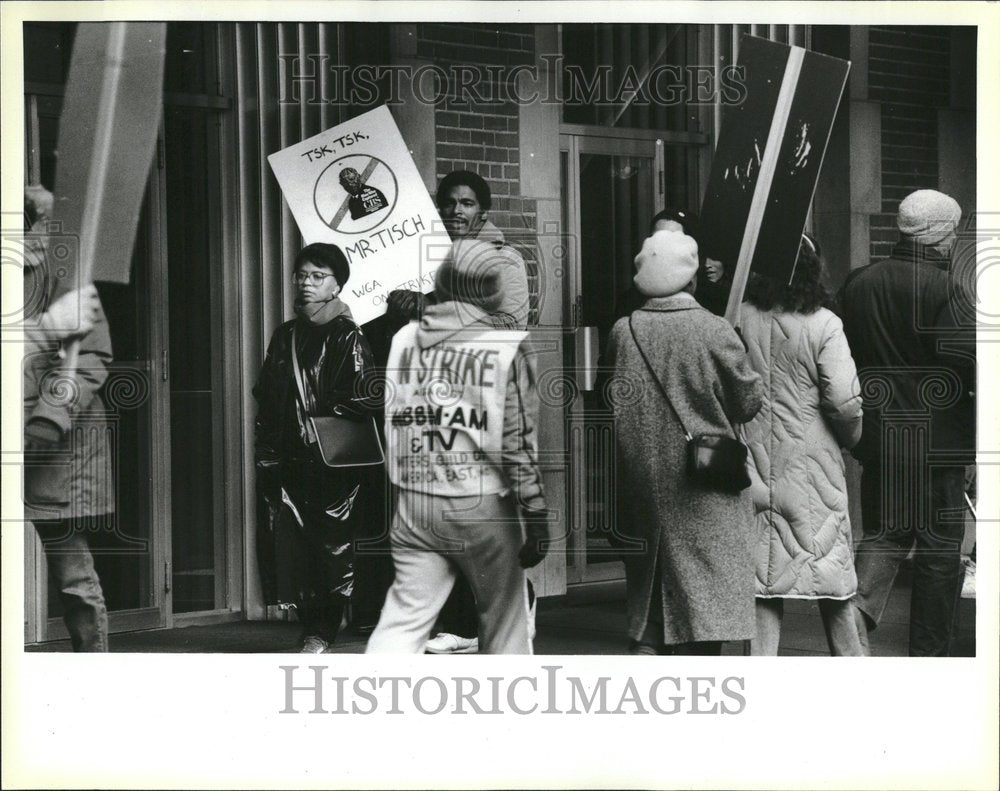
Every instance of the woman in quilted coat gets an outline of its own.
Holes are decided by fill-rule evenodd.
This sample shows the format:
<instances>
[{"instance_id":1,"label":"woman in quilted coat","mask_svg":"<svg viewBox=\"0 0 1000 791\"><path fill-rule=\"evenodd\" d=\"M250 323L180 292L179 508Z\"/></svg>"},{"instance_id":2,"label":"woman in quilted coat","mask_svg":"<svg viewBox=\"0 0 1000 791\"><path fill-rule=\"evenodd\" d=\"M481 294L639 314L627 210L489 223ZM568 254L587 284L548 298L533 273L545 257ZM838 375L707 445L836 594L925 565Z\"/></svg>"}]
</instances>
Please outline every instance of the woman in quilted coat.
<instances>
[{"instance_id":1,"label":"woman in quilted coat","mask_svg":"<svg viewBox=\"0 0 1000 791\"><path fill-rule=\"evenodd\" d=\"M862 421L861 398L855 365L839 318L823 305L829 301L818 244L804 234L790 285L757 275L750 280L740 326L754 367L764 379L763 408L745 428L755 513L756 633L751 652L756 655L778 655L784 599L817 600L832 656L861 656L861 646L849 603L857 588L852 551L852 541L842 448L849 449L860 440Z\"/></svg>"}]
</instances>

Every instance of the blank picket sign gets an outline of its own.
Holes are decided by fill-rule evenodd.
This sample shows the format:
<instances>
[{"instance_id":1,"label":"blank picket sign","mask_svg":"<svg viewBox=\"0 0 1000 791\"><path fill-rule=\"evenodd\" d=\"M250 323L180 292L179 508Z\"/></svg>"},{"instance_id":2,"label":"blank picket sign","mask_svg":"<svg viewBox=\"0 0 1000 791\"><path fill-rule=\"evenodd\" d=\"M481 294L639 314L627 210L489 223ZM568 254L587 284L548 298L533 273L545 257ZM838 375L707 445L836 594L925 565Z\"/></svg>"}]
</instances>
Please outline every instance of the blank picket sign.
<instances>
[{"instance_id":1,"label":"blank picket sign","mask_svg":"<svg viewBox=\"0 0 1000 791\"><path fill-rule=\"evenodd\" d=\"M166 23L111 22L78 24L60 121L54 193L53 223L59 234L78 237L79 259L67 261L56 274L56 296L93 281L129 282L132 250L155 144L162 106L162 87L166 32Z\"/></svg>"},{"instance_id":2,"label":"blank picket sign","mask_svg":"<svg viewBox=\"0 0 1000 791\"><path fill-rule=\"evenodd\" d=\"M750 272L760 273L788 281L793 274L800 242L850 65L848 61L746 35L740 44L739 66L745 70L745 100L726 107L701 214L700 245L705 256L721 261L734 276L725 316L737 326L744 289Z\"/></svg>"}]
</instances>

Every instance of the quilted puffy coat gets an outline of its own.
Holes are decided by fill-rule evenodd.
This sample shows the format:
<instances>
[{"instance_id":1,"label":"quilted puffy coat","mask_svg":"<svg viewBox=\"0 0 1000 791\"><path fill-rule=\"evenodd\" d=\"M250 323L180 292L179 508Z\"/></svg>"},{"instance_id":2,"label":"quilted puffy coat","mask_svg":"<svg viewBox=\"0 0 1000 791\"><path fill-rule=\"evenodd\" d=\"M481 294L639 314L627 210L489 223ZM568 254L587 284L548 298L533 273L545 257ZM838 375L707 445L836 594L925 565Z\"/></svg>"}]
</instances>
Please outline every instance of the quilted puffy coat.
<instances>
[{"instance_id":1,"label":"quilted puffy coat","mask_svg":"<svg viewBox=\"0 0 1000 791\"><path fill-rule=\"evenodd\" d=\"M763 407L752 421L745 426L756 527L755 561L757 597L820 598L847 599L856 592L857 582L854 567L842 447L851 448L860 440L862 425L862 403L855 364L839 318L824 307L811 314L760 310L747 302L743 305L741 327L754 369L761 374L764 385Z\"/></svg>"}]
</instances>

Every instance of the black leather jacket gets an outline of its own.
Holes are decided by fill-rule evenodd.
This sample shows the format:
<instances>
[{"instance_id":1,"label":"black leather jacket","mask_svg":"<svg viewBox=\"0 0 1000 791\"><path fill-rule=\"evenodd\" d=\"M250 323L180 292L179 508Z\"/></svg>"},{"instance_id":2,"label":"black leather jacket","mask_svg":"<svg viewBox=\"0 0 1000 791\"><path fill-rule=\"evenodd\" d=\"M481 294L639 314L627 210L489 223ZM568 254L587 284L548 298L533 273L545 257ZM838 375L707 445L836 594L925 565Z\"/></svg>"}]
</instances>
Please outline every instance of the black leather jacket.
<instances>
[{"instance_id":1,"label":"black leather jacket","mask_svg":"<svg viewBox=\"0 0 1000 791\"><path fill-rule=\"evenodd\" d=\"M381 406L371 351L361 330L350 318L341 315L323 325L312 325L300 319L294 319L278 327L273 336L253 393L259 405L255 429L255 454L259 482L276 484L280 481L280 470L291 462L311 462L316 459L303 438L304 432L297 404L299 397L293 374L291 347L294 328L299 365L303 374L308 413L312 416L336 415L352 419L363 420L377 414Z\"/></svg>"}]
</instances>

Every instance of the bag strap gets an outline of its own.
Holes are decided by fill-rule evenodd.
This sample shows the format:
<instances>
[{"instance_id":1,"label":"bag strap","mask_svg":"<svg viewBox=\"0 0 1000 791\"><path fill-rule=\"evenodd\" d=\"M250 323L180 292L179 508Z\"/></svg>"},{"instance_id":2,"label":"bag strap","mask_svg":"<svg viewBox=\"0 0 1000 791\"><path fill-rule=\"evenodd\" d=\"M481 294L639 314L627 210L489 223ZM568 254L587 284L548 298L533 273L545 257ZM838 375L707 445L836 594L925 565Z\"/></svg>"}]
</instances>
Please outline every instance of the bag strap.
<instances>
[{"instance_id":1,"label":"bag strap","mask_svg":"<svg viewBox=\"0 0 1000 791\"><path fill-rule=\"evenodd\" d=\"M691 441L692 437L668 395L666 390L656 374L640 344L639 343L634 329L632 315L629 318L629 325L633 340L650 373L681 426L687 440Z\"/></svg>"},{"instance_id":2,"label":"bag strap","mask_svg":"<svg viewBox=\"0 0 1000 791\"><path fill-rule=\"evenodd\" d=\"M296 346L296 335L297 327L293 325L291 344L291 350L293 366L293 377L297 386L297 390L302 408L304 417L309 417L308 412L306 399L301 377L301 372L297 355Z\"/></svg>"}]
</instances>

